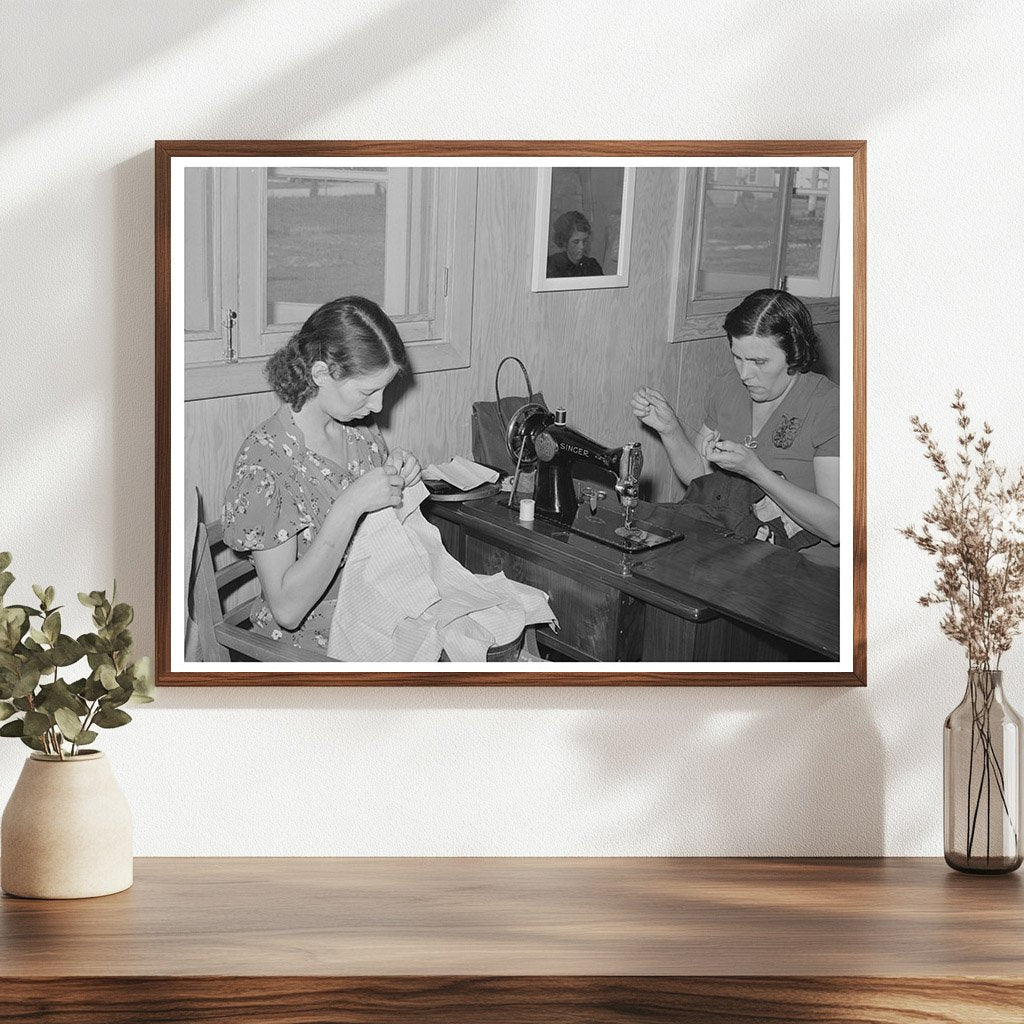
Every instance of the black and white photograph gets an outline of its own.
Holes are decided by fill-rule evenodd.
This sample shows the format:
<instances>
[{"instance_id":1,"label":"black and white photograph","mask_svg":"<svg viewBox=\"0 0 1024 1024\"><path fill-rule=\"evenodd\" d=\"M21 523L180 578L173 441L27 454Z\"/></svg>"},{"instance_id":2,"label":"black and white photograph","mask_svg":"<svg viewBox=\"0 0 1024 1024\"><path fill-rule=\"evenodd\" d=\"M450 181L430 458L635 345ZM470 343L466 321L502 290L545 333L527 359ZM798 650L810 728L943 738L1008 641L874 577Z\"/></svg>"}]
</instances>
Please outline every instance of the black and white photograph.
<instances>
[{"instance_id":1,"label":"black and white photograph","mask_svg":"<svg viewBox=\"0 0 1024 1024\"><path fill-rule=\"evenodd\" d=\"M855 562L857 486L854 452L864 382L855 377L854 160L850 151L781 152L650 157L641 152L557 159L390 156L274 151L219 153L215 143L162 143L157 206L166 214L165 309L157 318L167 349L156 381L167 441L158 445L158 492L166 488L166 643L160 669L169 681L395 683L457 677L466 683L738 683L755 671L762 682L857 684L855 609L863 572Z\"/></svg>"},{"instance_id":2,"label":"black and white photograph","mask_svg":"<svg viewBox=\"0 0 1024 1024\"><path fill-rule=\"evenodd\" d=\"M556 167L538 169L535 256L533 287L535 291L548 291L627 286L632 215L634 168L609 166Z\"/></svg>"}]
</instances>

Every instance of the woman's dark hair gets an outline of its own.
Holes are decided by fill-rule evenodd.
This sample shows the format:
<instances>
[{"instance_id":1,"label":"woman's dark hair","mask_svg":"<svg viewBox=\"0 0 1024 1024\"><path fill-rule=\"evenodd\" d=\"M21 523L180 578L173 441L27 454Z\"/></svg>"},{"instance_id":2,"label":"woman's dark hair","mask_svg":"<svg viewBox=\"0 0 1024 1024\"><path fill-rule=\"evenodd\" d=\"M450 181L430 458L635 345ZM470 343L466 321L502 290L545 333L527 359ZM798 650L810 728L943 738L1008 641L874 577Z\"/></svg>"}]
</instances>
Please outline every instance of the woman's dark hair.
<instances>
[{"instance_id":1,"label":"woman's dark hair","mask_svg":"<svg viewBox=\"0 0 1024 1024\"><path fill-rule=\"evenodd\" d=\"M592 231L590 223L584 215L577 211L568 211L557 218L553 225L553 240L555 245L560 248L566 248L569 240L575 231L583 232L589 235Z\"/></svg>"},{"instance_id":2,"label":"woman's dark hair","mask_svg":"<svg viewBox=\"0 0 1024 1024\"><path fill-rule=\"evenodd\" d=\"M334 379L340 380L353 376L365 376L393 364L404 370L408 368L408 359L404 345L394 324L377 304L363 297L347 296L329 302L312 313L297 333L270 357L266 366L266 375L276 394L297 412L318 390L311 373L314 362L323 361Z\"/></svg>"},{"instance_id":3,"label":"woman's dark hair","mask_svg":"<svg viewBox=\"0 0 1024 1024\"><path fill-rule=\"evenodd\" d=\"M775 338L785 355L789 374L805 373L816 361L818 354L818 340L809 311L802 301L787 292L773 289L762 289L751 294L728 313L723 325L731 344L733 339L747 336Z\"/></svg>"}]
</instances>

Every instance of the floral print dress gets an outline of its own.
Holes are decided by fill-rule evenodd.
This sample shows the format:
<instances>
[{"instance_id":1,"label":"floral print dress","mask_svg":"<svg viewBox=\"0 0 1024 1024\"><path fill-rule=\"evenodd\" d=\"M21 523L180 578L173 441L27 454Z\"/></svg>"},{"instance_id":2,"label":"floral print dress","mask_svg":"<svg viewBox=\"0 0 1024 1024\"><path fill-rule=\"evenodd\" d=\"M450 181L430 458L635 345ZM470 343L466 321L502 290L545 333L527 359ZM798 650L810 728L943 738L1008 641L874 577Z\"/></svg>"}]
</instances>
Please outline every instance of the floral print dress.
<instances>
[{"instance_id":1,"label":"floral print dress","mask_svg":"<svg viewBox=\"0 0 1024 1024\"><path fill-rule=\"evenodd\" d=\"M239 553L270 549L296 537L298 558L308 550L338 496L357 478L386 461L388 450L377 426L343 426L348 453L344 466L307 448L303 434L287 405L283 405L276 413L253 430L244 441L236 457L222 512L225 542ZM254 632L298 647L325 653L340 582L340 568L324 595L295 630L280 628L262 597L255 601L250 616Z\"/></svg>"}]
</instances>

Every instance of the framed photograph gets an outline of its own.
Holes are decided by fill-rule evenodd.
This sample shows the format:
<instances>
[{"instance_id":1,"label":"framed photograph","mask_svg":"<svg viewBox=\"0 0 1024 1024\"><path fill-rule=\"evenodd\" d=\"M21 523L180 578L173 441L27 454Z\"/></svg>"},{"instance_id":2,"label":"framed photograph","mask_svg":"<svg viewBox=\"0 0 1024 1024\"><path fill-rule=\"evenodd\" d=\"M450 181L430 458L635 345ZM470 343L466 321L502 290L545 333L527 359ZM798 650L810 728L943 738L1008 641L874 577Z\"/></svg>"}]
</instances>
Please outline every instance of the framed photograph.
<instances>
[{"instance_id":1,"label":"framed photograph","mask_svg":"<svg viewBox=\"0 0 1024 1024\"><path fill-rule=\"evenodd\" d=\"M157 682L161 685L865 685L865 199L866 145L860 141L638 142L324 142L294 141L160 141L155 144Z\"/></svg>"},{"instance_id":2,"label":"framed photograph","mask_svg":"<svg viewBox=\"0 0 1024 1024\"><path fill-rule=\"evenodd\" d=\"M587 165L574 167L546 166L538 168L533 275L533 291L562 291L582 289L626 287L629 283L629 258L632 223L635 167Z\"/></svg>"}]
</instances>

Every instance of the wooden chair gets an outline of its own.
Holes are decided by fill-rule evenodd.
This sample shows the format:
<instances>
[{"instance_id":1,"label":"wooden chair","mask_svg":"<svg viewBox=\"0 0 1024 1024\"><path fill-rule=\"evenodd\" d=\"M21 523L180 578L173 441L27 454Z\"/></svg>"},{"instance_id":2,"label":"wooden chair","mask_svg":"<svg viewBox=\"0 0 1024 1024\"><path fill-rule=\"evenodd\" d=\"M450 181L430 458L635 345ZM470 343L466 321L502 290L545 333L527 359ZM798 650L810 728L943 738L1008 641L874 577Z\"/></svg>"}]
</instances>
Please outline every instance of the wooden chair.
<instances>
[{"instance_id":1,"label":"wooden chair","mask_svg":"<svg viewBox=\"0 0 1024 1024\"><path fill-rule=\"evenodd\" d=\"M206 572L212 568L213 578L212 588L216 594L216 600L211 602L212 631L218 643L225 648L242 656L239 660L249 659L266 662L318 662L335 660L324 653L305 649L299 650L286 643L275 641L253 632L249 618L253 604L259 599L258 593L226 611L225 604L228 597L254 582L258 589L258 577L249 558L225 555L231 550L224 542L222 522L218 519L205 525L209 555Z\"/></svg>"}]
</instances>

